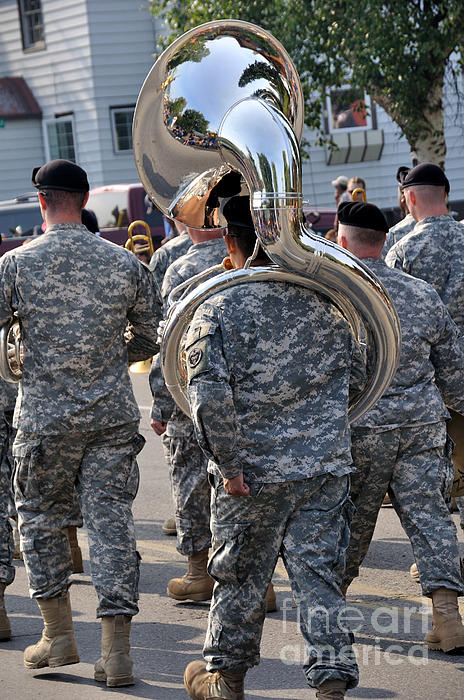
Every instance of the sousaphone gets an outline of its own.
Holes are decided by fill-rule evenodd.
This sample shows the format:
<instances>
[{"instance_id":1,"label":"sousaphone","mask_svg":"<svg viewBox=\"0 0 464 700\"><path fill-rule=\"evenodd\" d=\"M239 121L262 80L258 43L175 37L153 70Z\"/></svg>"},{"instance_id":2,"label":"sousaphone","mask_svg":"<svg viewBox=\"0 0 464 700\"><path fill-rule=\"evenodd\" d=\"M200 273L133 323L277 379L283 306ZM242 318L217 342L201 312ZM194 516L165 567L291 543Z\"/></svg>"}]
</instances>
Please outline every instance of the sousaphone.
<instances>
[{"instance_id":1,"label":"sousaphone","mask_svg":"<svg viewBox=\"0 0 464 700\"><path fill-rule=\"evenodd\" d=\"M227 196L227 176L231 173L240 174L243 193L250 194L251 212L259 241L274 265L227 271L214 276L202 275L179 294L174 290L161 344L160 357L166 384L179 406L188 414L185 363L182 350L185 335L196 308L208 297L232 285L270 279L299 284L322 293L337 305L349 322L358 341L366 343L369 373L367 385L350 405L350 420L354 421L373 405L387 387L396 369L400 351L400 326L394 306L383 285L369 269L351 253L315 234L303 223L300 143L303 126L303 97L299 77L292 61L283 47L270 33L250 23L234 20L218 20L194 28L175 40L157 60L144 82L137 101L133 125L134 156L140 178L148 194L162 212L191 228L220 228L226 224L221 218L216 185Z\"/></svg>"}]
</instances>

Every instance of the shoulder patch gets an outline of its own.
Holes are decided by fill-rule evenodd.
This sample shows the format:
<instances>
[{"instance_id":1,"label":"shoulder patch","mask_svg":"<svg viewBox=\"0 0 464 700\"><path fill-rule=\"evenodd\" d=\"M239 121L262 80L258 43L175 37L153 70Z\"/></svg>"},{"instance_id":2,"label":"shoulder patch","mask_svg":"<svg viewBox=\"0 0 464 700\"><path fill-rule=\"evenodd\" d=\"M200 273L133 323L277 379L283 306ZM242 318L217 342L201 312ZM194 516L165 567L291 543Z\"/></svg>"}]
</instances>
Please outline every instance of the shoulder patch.
<instances>
[{"instance_id":1,"label":"shoulder patch","mask_svg":"<svg viewBox=\"0 0 464 700\"><path fill-rule=\"evenodd\" d=\"M198 366L201 361L203 357L203 350L200 348L196 347L192 349L188 355L188 361L189 367L193 369L194 368Z\"/></svg>"}]
</instances>

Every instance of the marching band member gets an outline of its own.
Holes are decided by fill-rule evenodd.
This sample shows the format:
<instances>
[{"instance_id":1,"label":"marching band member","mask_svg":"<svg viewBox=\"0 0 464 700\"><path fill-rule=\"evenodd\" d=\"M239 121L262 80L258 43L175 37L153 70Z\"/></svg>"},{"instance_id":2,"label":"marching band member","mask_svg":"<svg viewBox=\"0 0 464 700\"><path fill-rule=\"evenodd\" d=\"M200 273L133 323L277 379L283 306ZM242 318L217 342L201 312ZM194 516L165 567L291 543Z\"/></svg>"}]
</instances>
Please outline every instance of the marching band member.
<instances>
[{"instance_id":1,"label":"marching band member","mask_svg":"<svg viewBox=\"0 0 464 700\"><path fill-rule=\"evenodd\" d=\"M55 160L33 170L32 182L37 189L42 215L47 225L46 233L27 246L10 251L0 259L0 323L6 323L15 311L20 321L24 352L24 367L14 421L18 430L14 444L16 505L18 512L21 543L31 596L37 600L45 625L41 640L24 651L24 662L27 668L55 667L79 661L73 627L68 587L73 565L65 529L76 490L88 532L92 576L98 597L97 616L102 619L102 655L95 667L95 679L113 686L133 684L132 665L129 655L130 618L137 613L139 556L136 547L131 506L139 485L136 456L145 441L138 433L139 412L128 375L128 362L149 358L158 346L151 275L132 253L92 235L81 223L81 211L87 202L89 186L85 170L66 160Z\"/></svg>"},{"instance_id":2,"label":"marching band member","mask_svg":"<svg viewBox=\"0 0 464 700\"><path fill-rule=\"evenodd\" d=\"M357 509L353 518L343 586L345 591L358 572L372 538L378 513L387 489L394 507L411 542L419 572L423 595L431 597L433 606L433 628L425 637L428 648L448 652L464 646L464 630L458 610L458 596L464 594L464 587L460 572L458 546L455 529L445 499L451 485L453 470L450 458L452 446L445 430L449 414L444 402L464 414L464 355L459 342L459 331L438 295L429 284L386 266L381 257L388 225L382 213L375 205L366 203L344 203L339 208L338 244L360 257L383 283L391 296L400 318L402 333L402 347L399 367L391 384L372 409L363 415L352 428L352 455L356 469L352 478L352 497Z\"/></svg>"},{"instance_id":3,"label":"marching band member","mask_svg":"<svg viewBox=\"0 0 464 700\"><path fill-rule=\"evenodd\" d=\"M353 636L339 625L346 604L340 589L352 507L349 497L351 464L348 401L350 388L359 389L365 382L365 364L347 323L332 304L315 292L292 284L272 281L237 285L213 296L199 306L190 325L186 343L189 400L196 436L209 461L210 480L213 486L211 520L213 552L207 569L215 582L203 655L207 662L195 661L187 666L183 680L190 697L196 700L210 698L243 700L245 671L259 662L259 648L265 612L264 596L280 553L283 558L301 614L301 629L307 645L308 662L304 669L310 686L318 688L317 697L326 700L344 697L345 689L357 685L358 671L351 645ZM233 267L242 268L257 242L247 197L232 197L223 208L228 224L225 240ZM260 255L254 263L269 262Z\"/></svg>"}]
</instances>

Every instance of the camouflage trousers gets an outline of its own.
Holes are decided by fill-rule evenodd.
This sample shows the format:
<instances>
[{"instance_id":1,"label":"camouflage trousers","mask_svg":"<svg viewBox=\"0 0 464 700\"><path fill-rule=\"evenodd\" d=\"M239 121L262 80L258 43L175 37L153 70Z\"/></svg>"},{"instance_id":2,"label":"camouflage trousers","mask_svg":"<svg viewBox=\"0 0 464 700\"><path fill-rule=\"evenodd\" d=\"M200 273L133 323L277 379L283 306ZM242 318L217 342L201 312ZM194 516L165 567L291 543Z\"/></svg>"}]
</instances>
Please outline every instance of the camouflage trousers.
<instances>
[{"instance_id":1,"label":"camouflage trousers","mask_svg":"<svg viewBox=\"0 0 464 700\"><path fill-rule=\"evenodd\" d=\"M10 505L12 488L11 484L12 476L11 462L8 458L8 427L6 421L0 418L2 425L0 428L0 583L11 584L15 576L15 570L13 564L14 543L13 540L12 528L9 520L10 514Z\"/></svg>"},{"instance_id":2,"label":"camouflage trousers","mask_svg":"<svg viewBox=\"0 0 464 700\"><path fill-rule=\"evenodd\" d=\"M280 553L290 580L294 598L298 605L300 628L306 644L306 662L304 667L309 685L315 688L328 679L344 679L350 688L358 684L358 669L352 648L353 636L344 623L345 600L340 589L345 562L345 550L349 541L349 522L353 509L349 496L349 476L322 475L305 480L279 483L253 483L245 478L250 487L250 496L235 498L226 494L221 479L215 475L211 509L211 524L213 540L213 552L207 569L216 582L213 594L203 654L209 670L226 669L231 672L242 672L259 663L259 651L265 612L265 596Z\"/></svg>"},{"instance_id":3,"label":"camouflage trousers","mask_svg":"<svg viewBox=\"0 0 464 700\"><path fill-rule=\"evenodd\" d=\"M458 508L461 528L462 527L464 530L464 496L460 496L462 497L456 497L456 503Z\"/></svg>"},{"instance_id":4,"label":"camouflage trousers","mask_svg":"<svg viewBox=\"0 0 464 700\"><path fill-rule=\"evenodd\" d=\"M177 550L185 556L190 556L209 547L211 543L210 520L210 489L207 472L207 460L200 448L193 433L189 436L163 436L163 442L166 458L169 465L172 494L175 508L175 514L177 533Z\"/></svg>"},{"instance_id":5,"label":"camouflage trousers","mask_svg":"<svg viewBox=\"0 0 464 700\"><path fill-rule=\"evenodd\" d=\"M456 530L445 501L453 480L453 470L450 457L452 448L444 422L416 427L405 427L379 433L361 428L352 430L352 456L356 470L352 475L351 497L357 509L351 524L351 540L346 556L346 569L343 585L347 587L359 572L359 568L368 550L373 534L379 510L387 490L394 508L411 543L419 572L423 595L430 596L433 590L442 587L458 591L459 596L464 594L463 582L461 577Z\"/></svg>"},{"instance_id":6,"label":"camouflage trousers","mask_svg":"<svg viewBox=\"0 0 464 700\"><path fill-rule=\"evenodd\" d=\"M64 594L68 588L72 567L70 548L64 528L69 526L75 504L76 492L88 532L91 574L98 598L97 616L121 614L132 616L138 612L139 555L137 551L132 513L132 503L138 490L139 474L136 458L145 441L137 432L137 422L108 429L62 435L45 436L18 431L13 448L15 463L15 496L18 513L21 548L28 577L31 597L48 598Z\"/></svg>"},{"instance_id":7,"label":"camouflage trousers","mask_svg":"<svg viewBox=\"0 0 464 700\"><path fill-rule=\"evenodd\" d=\"M8 446L5 457L5 469L9 469L10 479L10 496L8 505L9 517L13 520L17 520L17 514L14 495L13 481L14 461L12 449L16 434L16 429L12 426L13 415L13 411L6 411L5 414L7 420L8 432ZM77 494L74 495L73 506L70 512L68 526L82 527L83 523L83 520L77 496Z\"/></svg>"}]
</instances>

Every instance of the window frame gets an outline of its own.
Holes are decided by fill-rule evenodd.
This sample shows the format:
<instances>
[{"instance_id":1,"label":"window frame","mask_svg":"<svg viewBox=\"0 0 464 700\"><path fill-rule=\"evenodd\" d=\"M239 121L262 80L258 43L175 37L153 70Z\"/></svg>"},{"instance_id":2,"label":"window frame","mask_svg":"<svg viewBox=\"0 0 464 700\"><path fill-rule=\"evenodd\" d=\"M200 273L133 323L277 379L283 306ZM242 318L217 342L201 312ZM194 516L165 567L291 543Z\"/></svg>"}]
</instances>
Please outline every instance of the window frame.
<instances>
[{"instance_id":1,"label":"window frame","mask_svg":"<svg viewBox=\"0 0 464 700\"><path fill-rule=\"evenodd\" d=\"M117 155L121 155L132 154L133 152L132 130L133 116L135 112L135 103L131 104L112 106L109 107L113 147L113 152ZM127 149L120 149L118 143L118 136L116 124L116 115L119 113L128 113L132 111L132 116L130 132L130 137L131 147Z\"/></svg>"},{"instance_id":2,"label":"window frame","mask_svg":"<svg viewBox=\"0 0 464 700\"><path fill-rule=\"evenodd\" d=\"M75 117L73 111L65 114L56 115L53 117L43 119L43 128L46 157L47 161L59 158L63 158L78 163L78 154L75 124ZM51 149L48 128L50 124L65 123L70 121L72 135L74 155L74 159L70 159L69 155L59 154L52 154Z\"/></svg>"},{"instance_id":3,"label":"window frame","mask_svg":"<svg viewBox=\"0 0 464 700\"><path fill-rule=\"evenodd\" d=\"M361 89L359 92L366 106L366 125L362 126L360 125L337 128L333 128L332 123L332 118L333 114L331 93L351 90L351 86L341 86L343 87L330 89L326 97L326 119L325 130L328 135L333 135L339 133L350 133L354 132L374 130L378 127L376 125L375 104L368 93L363 93Z\"/></svg>"},{"instance_id":4,"label":"window frame","mask_svg":"<svg viewBox=\"0 0 464 700\"><path fill-rule=\"evenodd\" d=\"M40 8L33 10L28 9L23 6L29 0L17 0L17 3L22 44L23 48L23 52L28 53L43 50L46 48L45 37L45 30L44 26L42 5L41 0L38 0ZM37 26L41 26L41 39L34 41L29 41L29 35L28 18L36 14L40 16L41 23Z\"/></svg>"}]
</instances>

